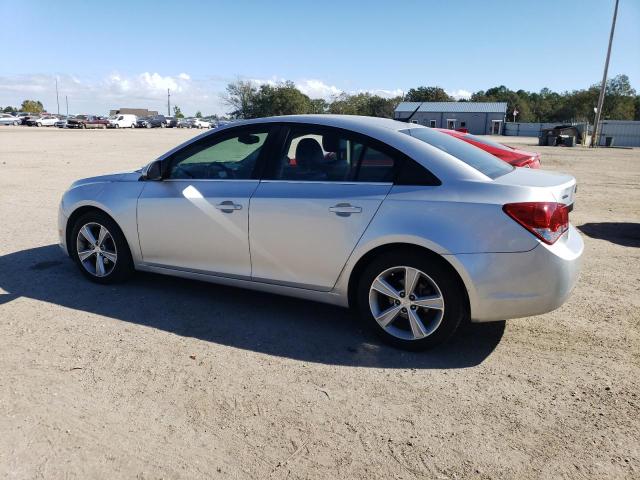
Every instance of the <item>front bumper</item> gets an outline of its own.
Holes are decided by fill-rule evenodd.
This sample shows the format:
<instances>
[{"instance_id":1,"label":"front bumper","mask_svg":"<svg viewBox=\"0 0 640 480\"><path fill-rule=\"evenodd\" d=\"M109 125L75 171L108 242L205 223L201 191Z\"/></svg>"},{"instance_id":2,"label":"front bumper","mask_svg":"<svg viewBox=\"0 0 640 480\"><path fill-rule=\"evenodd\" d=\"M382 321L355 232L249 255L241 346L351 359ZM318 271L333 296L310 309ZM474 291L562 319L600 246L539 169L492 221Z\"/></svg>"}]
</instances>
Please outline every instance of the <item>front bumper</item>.
<instances>
[{"instance_id":1,"label":"front bumper","mask_svg":"<svg viewBox=\"0 0 640 480\"><path fill-rule=\"evenodd\" d=\"M575 227L571 226L565 237L552 246L541 243L529 252L505 253L463 254L448 256L451 262L461 274L468 290L472 322L485 322L537 315L549 312L561 306L569 296L577 281L580 269L580 260L584 247L582 239Z\"/></svg>"},{"instance_id":2,"label":"front bumper","mask_svg":"<svg viewBox=\"0 0 640 480\"><path fill-rule=\"evenodd\" d=\"M66 243L66 230L68 218L64 211L62 200L58 210L58 235L59 245L63 252L68 256L68 251Z\"/></svg>"}]
</instances>

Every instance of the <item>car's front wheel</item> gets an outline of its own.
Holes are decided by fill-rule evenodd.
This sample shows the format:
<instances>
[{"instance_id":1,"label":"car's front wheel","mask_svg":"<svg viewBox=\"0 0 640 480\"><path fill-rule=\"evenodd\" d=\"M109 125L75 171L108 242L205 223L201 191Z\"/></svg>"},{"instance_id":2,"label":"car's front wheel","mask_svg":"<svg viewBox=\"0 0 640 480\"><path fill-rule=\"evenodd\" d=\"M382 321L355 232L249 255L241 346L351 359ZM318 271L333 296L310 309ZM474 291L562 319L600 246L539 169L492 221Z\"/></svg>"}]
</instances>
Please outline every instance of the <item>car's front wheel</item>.
<instances>
[{"instance_id":1,"label":"car's front wheel","mask_svg":"<svg viewBox=\"0 0 640 480\"><path fill-rule=\"evenodd\" d=\"M133 273L133 264L129 247L122 231L112 219L104 213L95 211L84 214L75 222L71 235L68 248L71 255L83 274L89 279L97 283L108 284L124 280Z\"/></svg>"},{"instance_id":2,"label":"car's front wheel","mask_svg":"<svg viewBox=\"0 0 640 480\"><path fill-rule=\"evenodd\" d=\"M466 293L454 273L437 258L415 251L392 251L384 254L372 261L363 271L357 289L357 308L360 316L367 326L386 342L398 347L411 350L422 350L444 342L451 337L467 314Z\"/></svg>"}]
</instances>

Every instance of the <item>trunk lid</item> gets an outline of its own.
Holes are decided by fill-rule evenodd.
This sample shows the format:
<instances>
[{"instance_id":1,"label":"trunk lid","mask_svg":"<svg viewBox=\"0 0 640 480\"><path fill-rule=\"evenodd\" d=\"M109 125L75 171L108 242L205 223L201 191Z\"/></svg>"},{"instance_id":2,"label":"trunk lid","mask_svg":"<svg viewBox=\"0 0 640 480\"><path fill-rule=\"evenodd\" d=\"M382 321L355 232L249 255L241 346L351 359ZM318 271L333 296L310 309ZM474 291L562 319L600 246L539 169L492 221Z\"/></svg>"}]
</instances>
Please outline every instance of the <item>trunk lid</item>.
<instances>
[{"instance_id":1,"label":"trunk lid","mask_svg":"<svg viewBox=\"0 0 640 480\"><path fill-rule=\"evenodd\" d=\"M516 168L511 172L493 180L494 184L541 188L550 190L556 202L568 205L573 205L577 188L576 179L571 175L535 169L521 168Z\"/></svg>"}]
</instances>

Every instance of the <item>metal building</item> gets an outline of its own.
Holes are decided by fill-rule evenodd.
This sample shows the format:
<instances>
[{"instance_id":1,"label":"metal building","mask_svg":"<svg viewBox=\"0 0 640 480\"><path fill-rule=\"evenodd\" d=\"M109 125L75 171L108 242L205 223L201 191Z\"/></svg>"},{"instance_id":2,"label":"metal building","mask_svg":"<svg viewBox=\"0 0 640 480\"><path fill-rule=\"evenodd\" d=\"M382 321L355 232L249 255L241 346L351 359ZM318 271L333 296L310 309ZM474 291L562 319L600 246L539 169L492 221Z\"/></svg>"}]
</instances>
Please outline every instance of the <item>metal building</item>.
<instances>
[{"instance_id":1,"label":"metal building","mask_svg":"<svg viewBox=\"0 0 640 480\"><path fill-rule=\"evenodd\" d=\"M472 134L487 134L502 135L505 122L507 107L507 102L401 102L395 110L394 118L398 120L408 120L412 123L416 123L434 128L441 128L454 129L465 128Z\"/></svg>"},{"instance_id":2,"label":"metal building","mask_svg":"<svg viewBox=\"0 0 640 480\"><path fill-rule=\"evenodd\" d=\"M600 146L615 146L636 147L640 147L640 121L612 120L603 120L600 124Z\"/></svg>"},{"instance_id":3,"label":"metal building","mask_svg":"<svg viewBox=\"0 0 640 480\"><path fill-rule=\"evenodd\" d=\"M137 108L119 108L121 109L110 110L110 115L131 114L135 115L139 117L152 116L158 115L158 111L152 111L147 109Z\"/></svg>"}]
</instances>

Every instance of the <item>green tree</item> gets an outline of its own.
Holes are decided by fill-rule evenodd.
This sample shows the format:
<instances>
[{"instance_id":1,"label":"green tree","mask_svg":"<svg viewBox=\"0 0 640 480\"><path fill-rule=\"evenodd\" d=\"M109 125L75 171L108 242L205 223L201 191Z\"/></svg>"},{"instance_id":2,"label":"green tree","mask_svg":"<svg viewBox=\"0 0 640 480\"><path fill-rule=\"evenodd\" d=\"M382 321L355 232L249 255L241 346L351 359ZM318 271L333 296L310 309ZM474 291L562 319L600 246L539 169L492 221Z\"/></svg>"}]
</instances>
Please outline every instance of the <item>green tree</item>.
<instances>
[{"instance_id":1,"label":"green tree","mask_svg":"<svg viewBox=\"0 0 640 480\"><path fill-rule=\"evenodd\" d=\"M312 112L312 104L310 98L298 90L293 82L287 81L272 85L261 85L254 97L253 102L253 110L251 113L253 117L261 117L277 115L306 114Z\"/></svg>"},{"instance_id":2,"label":"green tree","mask_svg":"<svg viewBox=\"0 0 640 480\"><path fill-rule=\"evenodd\" d=\"M634 106L634 120L639 121L640 121L640 95L638 95L635 97Z\"/></svg>"},{"instance_id":3,"label":"green tree","mask_svg":"<svg viewBox=\"0 0 640 480\"><path fill-rule=\"evenodd\" d=\"M38 113L39 113L45 110L44 109L43 105L40 101L30 100L24 100L21 105L21 111L25 112Z\"/></svg>"},{"instance_id":4,"label":"green tree","mask_svg":"<svg viewBox=\"0 0 640 480\"><path fill-rule=\"evenodd\" d=\"M445 92L445 90L440 87L431 87L421 86L419 87L410 89L405 96L404 100L414 102L428 102L451 101L455 100Z\"/></svg>"},{"instance_id":5,"label":"green tree","mask_svg":"<svg viewBox=\"0 0 640 480\"><path fill-rule=\"evenodd\" d=\"M312 99L311 101L310 99L311 109L310 113L318 114L322 114L327 112L329 105L326 100L322 99Z\"/></svg>"},{"instance_id":6,"label":"green tree","mask_svg":"<svg viewBox=\"0 0 640 480\"><path fill-rule=\"evenodd\" d=\"M239 79L234 82L228 84L226 88L226 93L222 95L223 101L233 109L229 114L232 118L253 118L253 104L257 93L257 89L253 83L249 81L244 81Z\"/></svg>"},{"instance_id":7,"label":"green tree","mask_svg":"<svg viewBox=\"0 0 640 480\"><path fill-rule=\"evenodd\" d=\"M9 113L13 114L17 113L18 110L14 107L10 106L8 106L3 109L2 110L3 113Z\"/></svg>"},{"instance_id":8,"label":"green tree","mask_svg":"<svg viewBox=\"0 0 640 480\"><path fill-rule=\"evenodd\" d=\"M173 110L175 119L176 118L184 118L184 115L181 110L179 106L175 105L174 104Z\"/></svg>"},{"instance_id":9,"label":"green tree","mask_svg":"<svg viewBox=\"0 0 640 480\"><path fill-rule=\"evenodd\" d=\"M636 92L631 86L627 75L618 75L607 81L605 93L605 97L603 109L604 118L620 120L633 120L635 112L635 102Z\"/></svg>"},{"instance_id":10,"label":"green tree","mask_svg":"<svg viewBox=\"0 0 640 480\"><path fill-rule=\"evenodd\" d=\"M393 118L394 110L401 99L399 97L390 99L367 93L361 93L353 95L343 93L334 98L333 102L329 106L329 112L336 114L359 115Z\"/></svg>"},{"instance_id":11,"label":"green tree","mask_svg":"<svg viewBox=\"0 0 640 480\"><path fill-rule=\"evenodd\" d=\"M198 110L195 114L195 118L202 118L202 114L201 111Z\"/></svg>"}]
</instances>

